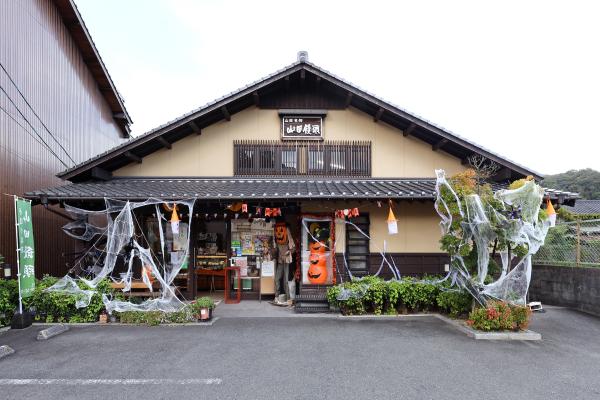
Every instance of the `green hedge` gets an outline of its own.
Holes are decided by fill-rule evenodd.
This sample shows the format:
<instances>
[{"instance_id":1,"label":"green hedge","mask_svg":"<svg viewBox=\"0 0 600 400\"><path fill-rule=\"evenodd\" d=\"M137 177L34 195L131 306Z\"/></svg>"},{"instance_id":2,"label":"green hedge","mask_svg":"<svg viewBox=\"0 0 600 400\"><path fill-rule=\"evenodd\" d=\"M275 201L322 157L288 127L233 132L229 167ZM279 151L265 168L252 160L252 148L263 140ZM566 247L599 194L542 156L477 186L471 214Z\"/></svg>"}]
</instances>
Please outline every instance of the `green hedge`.
<instances>
[{"instance_id":1,"label":"green hedge","mask_svg":"<svg viewBox=\"0 0 600 400\"><path fill-rule=\"evenodd\" d=\"M17 281L13 279L9 280L0 280L0 326L8 325L11 321L14 313L18 306L18 288Z\"/></svg>"},{"instance_id":2,"label":"green hedge","mask_svg":"<svg viewBox=\"0 0 600 400\"><path fill-rule=\"evenodd\" d=\"M328 302L334 307L339 307L343 314L352 315L360 315L372 312L377 315L411 311L415 312L437 310L447 313L454 317L465 315L470 311L472 304L472 298L468 292L451 287L447 282L437 283L438 277L425 277L421 280L409 277L399 280L385 281L380 278L371 276L349 281L329 288L327 294ZM347 300L339 301L338 298L343 291L350 291L351 295Z\"/></svg>"},{"instance_id":3,"label":"green hedge","mask_svg":"<svg viewBox=\"0 0 600 400\"><path fill-rule=\"evenodd\" d=\"M121 297L120 292L112 289L110 285L110 280L106 279L100 281L96 288L96 292L93 296L88 307L78 309L75 305L77 299L76 295L68 294L57 292L45 292L44 290L55 284L58 280L58 278L46 276L42 279L37 281L35 290L32 296L24 300L24 308L34 310L35 314L35 320L39 322L94 322L98 321L99 316L104 310L104 305L102 301L102 294L106 294L110 296ZM78 281L78 285L81 289L90 290L83 282Z\"/></svg>"}]
</instances>

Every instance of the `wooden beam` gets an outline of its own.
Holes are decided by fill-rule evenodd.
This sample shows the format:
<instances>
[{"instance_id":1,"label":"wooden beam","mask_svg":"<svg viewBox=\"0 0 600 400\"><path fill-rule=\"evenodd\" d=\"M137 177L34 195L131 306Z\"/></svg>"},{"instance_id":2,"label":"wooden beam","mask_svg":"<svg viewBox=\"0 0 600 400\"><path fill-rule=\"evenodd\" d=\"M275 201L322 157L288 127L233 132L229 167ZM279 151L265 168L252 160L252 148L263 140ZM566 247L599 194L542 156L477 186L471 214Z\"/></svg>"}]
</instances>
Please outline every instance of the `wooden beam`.
<instances>
[{"instance_id":1,"label":"wooden beam","mask_svg":"<svg viewBox=\"0 0 600 400\"><path fill-rule=\"evenodd\" d=\"M290 77L288 74L286 77L285 75L284 82L286 90L290 88Z\"/></svg>"},{"instance_id":2,"label":"wooden beam","mask_svg":"<svg viewBox=\"0 0 600 400\"><path fill-rule=\"evenodd\" d=\"M96 179L106 181L112 179L112 174L111 172L99 167L93 167L91 171L91 175L93 179Z\"/></svg>"},{"instance_id":3,"label":"wooden beam","mask_svg":"<svg viewBox=\"0 0 600 400\"><path fill-rule=\"evenodd\" d=\"M260 103L260 99L259 95L257 91L255 91L252 95L254 105L258 107Z\"/></svg>"},{"instance_id":4,"label":"wooden beam","mask_svg":"<svg viewBox=\"0 0 600 400\"><path fill-rule=\"evenodd\" d=\"M231 116L226 106L224 104L221 108L221 111L224 117L227 121L229 121L231 120Z\"/></svg>"},{"instance_id":5,"label":"wooden beam","mask_svg":"<svg viewBox=\"0 0 600 400\"><path fill-rule=\"evenodd\" d=\"M164 147L170 150L172 148L172 144L166 140L166 139L161 136L159 136L158 138L157 136L157 141Z\"/></svg>"},{"instance_id":6,"label":"wooden beam","mask_svg":"<svg viewBox=\"0 0 600 400\"><path fill-rule=\"evenodd\" d=\"M196 135L201 135L201 130L199 126L193 121L191 121L187 124L190 126L194 133L198 134Z\"/></svg>"},{"instance_id":7,"label":"wooden beam","mask_svg":"<svg viewBox=\"0 0 600 400\"><path fill-rule=\"evenodd\" d=\"M133 162L142 163L142 158L136 155L129 151L126 151L123 155L131 161Z\"/></svg>"},{"instance_id":8,"label":"wooden beam","mask_svg":"<svg viewBox=\"0 0 600 400\"><path fill-rule=\"evenodd\" d=\"M384 112L384 110L381 106L376 113L374 117L374 122L378 122L381 118Z\"/></svg>"},{"instance_id":9,"label":"wooden beam","mask_svg":"<svg viewBox=\"0 0 600 400\"><path fill-rule=\"evenodd\" d=\"M321 83L321 78L320 76L316 76L316 81L315 79L316 85L316 87L319 87Z\"/></svg>"},{"instance_id":10,"label":"wooden beam","mask_svg":"<svg viewBox=\"0 0 600 400\"><path fill-rule=\"evenodd\" d=\"M403 136L406 137L412 133L416 127L416 124L412 123L410 123L410 124L407 128L403 130Z\"/></svg>"},{"instance_id":11,"label":"wooden beam","mask_svg":"<svg viewBox=\"0 0 600 400\"><path fill-rule=\"evenodd\" d=\"M304 84L305 82L306 76L306 72L303 68L301 71L300 69L300 76L301 84Z\"/></svg>"},{"instance_id":12,"label":"wooden beam","mask_svg":"<svg viewBox=\"0 0 600 400\"><path fill-rule=\"evenodd\" d=\"M446 144L448 143L448 139L444 138L440 140L432 145L432 149L433 151L437 151L441 148Z\"/></svg>"},{"instance_id":13,"label":"wooden beam","mask_svg":"<svg viewBox=\"0 0 600 400\"><path fill-rule=\"evenodd\" d=\"M352 92L348 92L346 97L345 104L345 108L347 108L349 107L351 103L353 98L353 94Z\"/></svg>"}]
</instances>

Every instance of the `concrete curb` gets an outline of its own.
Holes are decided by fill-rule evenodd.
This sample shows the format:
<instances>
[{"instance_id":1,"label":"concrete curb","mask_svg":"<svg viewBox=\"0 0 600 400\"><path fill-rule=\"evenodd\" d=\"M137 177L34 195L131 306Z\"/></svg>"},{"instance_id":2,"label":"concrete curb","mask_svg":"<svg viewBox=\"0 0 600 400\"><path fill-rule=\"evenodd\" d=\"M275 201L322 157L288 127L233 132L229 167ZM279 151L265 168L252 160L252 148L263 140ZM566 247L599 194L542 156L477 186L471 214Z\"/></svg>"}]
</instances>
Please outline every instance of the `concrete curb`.
<instances>
[{"instance_id":1,"label":"concrete curb","mask_svg":"<svg viewBox=\"0 0 600 400\"><path fill-rule=\"evenodd\" d=\"M0 359L1 359L14 353L15 353L14 349L7 345L4 345L0 346Z\"/></svg>"},{"instance_id":2,"label":"concrete curb","mask_svg":"<svg viewBox=\"0 0 600 400\"><path fill-rule=\"evenodd\" d=\"M116 322L110 323L104 323L94 322L92 323L34 323L33 326L48 326L53 327L57 326L86 327L98 327L121 326L150 326L146 324L133 324ZM157 327L168 327L191 326L211 326L222 317L216 316L218 317L213 317L211 321L207 322L197 322L181 323L177 323L161 324L155 326Z\"/></svg>"},{"instance_id":3,"label":"concrete curb","mask_svg":"<svg viewBox=\"0 0 600 400\"><path fill-rule=\"evenodd\" d=\"M542 340L541 334L530 330L517 332L484 332L473 329L466 325L461 321L451 319L443 315L436 313L423 313L419 314L385 315L378 316L372 315L347 316L339 315L336 318L350 320L389 320L418 319L428 317L436 318L444 322L470 337L477 340L518 340L537 341Z\"/></svg>"},{"instance_id":4,"label":"concrete curb","mask_svg":"<svg viewBox=\"0 0 600 400\"><path fill-rule=\"evenodd\" d=\"M538 341L542 340L541 334L530 330L513 332L514 331L492 332L486 332L478 331L468 326L461 321L453 320L442 315L438 314L432 314L437 318L456 328L458 330L470 337L477 340L513 340Z\"/></svg>"},{"instance_id":5,"label":"concrete curb","mask_svg":"<svg viewBox=\"0 0 600 400\"><path fill-rule=\"evenodd\" d=\"M67 325L61 324L59 325L51 326L51 327L40 331L37 336L37 341L43 340L47 340L62 333L66 332L70 329Z\"/></svg>"},{"instance_id":6,"label":"concrete curb","mask_svg":"<svg viewBox=\"0 0 600 400\"><path fill-rule=\"evenodd\" d=\"M5 326L7 327L1 327L0 330L0 334L1 334L11 329L10 326Z\"/></svg>"}]
</instances>

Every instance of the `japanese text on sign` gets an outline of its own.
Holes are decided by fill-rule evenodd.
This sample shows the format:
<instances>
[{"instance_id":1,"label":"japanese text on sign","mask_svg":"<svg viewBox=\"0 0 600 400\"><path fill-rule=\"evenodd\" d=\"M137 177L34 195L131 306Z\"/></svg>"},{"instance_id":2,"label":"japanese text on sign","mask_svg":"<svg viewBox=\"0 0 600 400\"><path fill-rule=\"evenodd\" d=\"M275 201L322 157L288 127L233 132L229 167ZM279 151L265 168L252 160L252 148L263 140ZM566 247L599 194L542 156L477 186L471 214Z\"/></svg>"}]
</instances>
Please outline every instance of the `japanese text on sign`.
<instances>
[{"instance_id":1,"label":"japanese text on sign","mask_svg":"<svg viewBox=\"0 0 600 400\"><path fill-rule=\"evenodd\" d=\"M287 139L323 139L322 121L322 117L304 117L296 116L290 117L286 116L282 118L282 138Z\"/></svg>"}]
</instances>

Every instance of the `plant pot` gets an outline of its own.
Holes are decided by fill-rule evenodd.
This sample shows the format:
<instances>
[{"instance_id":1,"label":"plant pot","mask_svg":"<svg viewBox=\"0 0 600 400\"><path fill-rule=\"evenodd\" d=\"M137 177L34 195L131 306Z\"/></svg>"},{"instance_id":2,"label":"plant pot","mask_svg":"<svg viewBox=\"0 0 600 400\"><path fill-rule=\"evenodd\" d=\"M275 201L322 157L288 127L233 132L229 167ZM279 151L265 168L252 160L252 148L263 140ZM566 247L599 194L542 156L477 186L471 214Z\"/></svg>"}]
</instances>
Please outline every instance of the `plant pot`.
<instances>
[{"instance_id":1,"label":"plant pot","mask_svg":"<svg viewBox=\"0 0 600 400\"><path fill-rule=\"evenodd\" d=\"M116 315L112 314L114 315L110 315L109 319L110 323L115 323L117 322L117 318Z\"/></svg>"},{"instance_id":2,"label":"plant pot","mask_svg":"<svg viewBox=\"0 0 600 400\"><path fill-rule=\"evenodd\" d=\"M209 321L212 317L212 309L208 308L202 308L201 307L199 316L198 316L200 321Z\"/></svg>"},{"instance_id":3,"label":"plant pot","mask_svg":"<svg viewBox=\"0 0 600 400\"><path fill-rule=\"evenodd\" d=\"M99 317L99 322L103 324L107 323L108 321L108 315L106 314L101 314Z\"/></svg>"}]
</instances>

